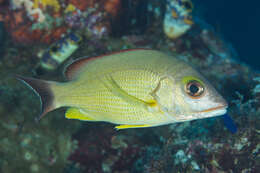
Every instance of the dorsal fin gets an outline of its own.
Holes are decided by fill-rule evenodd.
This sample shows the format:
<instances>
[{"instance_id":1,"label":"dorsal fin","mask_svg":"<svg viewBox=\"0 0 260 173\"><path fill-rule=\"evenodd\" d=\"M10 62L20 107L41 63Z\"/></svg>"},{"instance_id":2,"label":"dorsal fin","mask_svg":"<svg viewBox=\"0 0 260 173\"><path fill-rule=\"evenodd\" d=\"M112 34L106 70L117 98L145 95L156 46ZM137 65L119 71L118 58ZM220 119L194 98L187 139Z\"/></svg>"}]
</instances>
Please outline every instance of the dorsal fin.
<instances>
[{"instance_id":1,"label":"dorsal fin","mask_svg":"<svg viewBox=\"0 0 260 173\"><path fill-rule=\"evenodd\" d=\"M122 50L114 52L99 56L91 57L85 57L78 59L74 61L65 68L64 74L68 80L72 80L75 79L75 78L84 66L89 62L93 60L105 57L112 55L121 53L126 52L140 50L149 50L151 49L143 48L138 48L134 49L130 49Z\"/></svg>"}]
</instances>

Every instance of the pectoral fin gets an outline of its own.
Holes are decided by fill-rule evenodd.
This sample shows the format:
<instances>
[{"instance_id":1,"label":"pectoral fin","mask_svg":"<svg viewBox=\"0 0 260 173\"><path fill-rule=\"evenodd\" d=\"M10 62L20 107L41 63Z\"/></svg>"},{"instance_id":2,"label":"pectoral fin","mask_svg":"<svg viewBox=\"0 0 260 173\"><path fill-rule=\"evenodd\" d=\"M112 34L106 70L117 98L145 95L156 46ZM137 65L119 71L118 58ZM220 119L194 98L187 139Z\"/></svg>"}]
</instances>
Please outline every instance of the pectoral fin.
<instances>
[{"instance_id":1,"label":"pectoral fin","mask_svg":"<svg viewBox=\"0 0 260 173\"><path fill-rule=\"evenodd\" d=\"M77 119L87 121L96 121L96 120L90 117L84 112L80 109L76 108L70 108L66 111L65 116L66 118L71 119Z\"/></svg>"},{"instance_id":2,"label":"pectoral fin","mask_svg":"<svg viewBox=\"0 0 260 173\"><path fill-rule=\"evenodd\" d=\"M158 105L156 100L153 100L145 101L141 99L134 96L130 95L120 87L112 77L113 76L107 76L107 80L109 81L109 85L108 85L104 83L107 88L113 93L127 102L133 105L140 106L142 106L150 112L156 110L157 110Z\"/></svg>"},{"instance_id":3,"label":"pectoral fin","mask_svg":"<svg viewBox=\"0 0 260 173\"><path fill-rule=\"evenodd\" d=\"M131 128L140 128L149 127L152 125L120 125L115 127L117 130Z\"/></svg>"}]
</instances>

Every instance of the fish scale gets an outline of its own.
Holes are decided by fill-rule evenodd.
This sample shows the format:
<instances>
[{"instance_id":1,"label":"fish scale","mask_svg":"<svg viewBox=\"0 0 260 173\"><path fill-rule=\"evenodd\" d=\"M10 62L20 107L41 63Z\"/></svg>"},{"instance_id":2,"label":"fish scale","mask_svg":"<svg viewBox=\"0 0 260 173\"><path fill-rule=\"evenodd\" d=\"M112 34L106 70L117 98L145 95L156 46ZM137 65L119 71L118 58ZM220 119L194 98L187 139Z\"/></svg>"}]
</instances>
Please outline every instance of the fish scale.
<instances>
[{"instance_id":1,"label":"fish scale","mask_svg":"<svg viewBox=\"0 0 260 173\"><path fill-rule=\"evenodd\" d=\"M132 104L119 97L114 95L105 85L109 86L111 82L107 79L112 78L122 90L131 96L135 97L145 102L149 102L154 99L151 94L158 85L161 77L166 75L168 73L166 69L170 69L171 65L177 66L176 60L165 56L166 55L156 51L152 52L144 50L145 54L141 56L137 50L126 54L118 54L95 60L88 62L79 73L75 80L70 83L67 87L68 92L64 92L67 96L72 95L74 96L79 95L79 97L75 97L73 98L67 97L69 100L62 98L62 102L68 106L73 106L81 109L89 114L86 116L99 120L107 121L119 124L143 124L144 122L152 124L161 123L165 122L168 118L163 115L158 113L156 114L150 113L147 109L140 105ZM82 91L87 91L87 95L81 98ZM76 86L81 86L75 90L71 89ZM167 102L168 98L164 101ZM159 58L163 56L165 58ZM151 61L148 64L147 61Z\"/></svg>"},{"instance_id":2,"label":"fish scale","mask_svg":"<svg viewBox=\"0 0 260 173\"><path fill-rule=\"evenodd\" d=\"M225 101L209 83L197 72L190 66L178 59L158 51L143 49L138 49L134 50L126 50L98 57L78 59L67 67L65 73L69 81L63 83L29 78L18 76L17 78L25 83L36 91L42 100L42 111L40 118L52 110L62 107L69 107L65 114L65 118L89 121L105 121L120 125L115 127L119 129L157 126L172 123L221 115L226 112L227 104ZM196 88L192 90L189 88Z\"/></svg>"},{"instance_id":3,"label":"fish scale","mask_svg":"<svg viewBox=\"0 0 260 173\"><path fill-rule=\"evenodd\" d=\"M73 105L78 107L86 112L88 112L90 117L100 120L106 120L104 121L114 122L119 124L127 120L129 124L135 123L139 121L144 121L148 119L154 120L158 121L158 119L153 117L154 115L144 110L141 106L137 107L126 102L119 97L114 97L113 93L104 85L104 82L109 84L104 76L102 80L91 80L92 85L85 85L84 90L88 91L88 95L92 96L80 96L81 92L77 92L80 90L71 90L72 92L66 95L70 98L67 105L73 106ZM156 80L156 76L152 76L151 73L144 71L128 71L126 72L115 72L111 75L118 85L130 95L131 95L145 101L148 101L154 99L149 94L156 86L155 82L153 87L151 84L151 81L159 81L157 76ZM76 97L71 100L70 94ZM145 81L140 80L144 76ZM70 90L71 86L68 86L68 90ZM72 83L70 84L73 86L76 84ZM127 88L129 83L131 87ZM128 78L124 77L126 76L131 76ZM80 103L84 103L84 105L80 105ZM64 101L64 98L60 99ZM79 98L81 99L79 104ZM89 84L90 82L85 81ZM139 82L141 83L136 83L136 81ZM95 86L95 88L91 87Z\"/></svg>"}]
</instances>

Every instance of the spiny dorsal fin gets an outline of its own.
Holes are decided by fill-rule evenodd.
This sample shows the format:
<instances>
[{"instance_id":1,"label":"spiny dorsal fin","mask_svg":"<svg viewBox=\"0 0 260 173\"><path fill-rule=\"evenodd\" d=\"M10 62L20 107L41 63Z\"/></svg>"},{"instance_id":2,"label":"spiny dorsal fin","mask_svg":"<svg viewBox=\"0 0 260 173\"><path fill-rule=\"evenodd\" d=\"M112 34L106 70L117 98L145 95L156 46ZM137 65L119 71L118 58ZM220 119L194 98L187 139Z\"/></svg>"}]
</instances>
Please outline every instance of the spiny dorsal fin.
<instances>
[{"instance_id":1,"label":"spiny dorsal fin","mask_svg":"<svg viewBox=\"0 0 260 173\"><path fill-rule=\"evenodd\" d=\"M84 69L84 67L87 63L92 61L93 60L98 59L112 55L121 53L126 52L140 50L149 50L151 49L142 48L139 48L135 49L130 49L122 50L118 51L103 55L100 56L90 57L89 58L85 57L78 59L69 64L65 69L64 74L68 80L72 80L76 78L76 77L80 72L83 67Z\"/></svg>"}]
</instances>

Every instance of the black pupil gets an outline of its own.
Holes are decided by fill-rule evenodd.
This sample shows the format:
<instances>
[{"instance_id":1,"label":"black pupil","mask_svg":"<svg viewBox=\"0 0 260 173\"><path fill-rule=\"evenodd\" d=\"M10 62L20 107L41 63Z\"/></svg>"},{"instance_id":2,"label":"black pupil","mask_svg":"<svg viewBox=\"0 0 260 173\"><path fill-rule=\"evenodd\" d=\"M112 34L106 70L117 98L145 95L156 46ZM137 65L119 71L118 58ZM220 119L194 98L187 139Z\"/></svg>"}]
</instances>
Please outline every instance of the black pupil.
<instances>
[{"instance_id":1,"label":"black pupil","mask_svg":"<svg viewBox=\"0 0 260 173\"><path fill-rule=\"evenodd\" d=\"M198 86L195 84L191 84L189 89L192 94L196 94L199 90Z\"/></svg>"}]
</instances>

